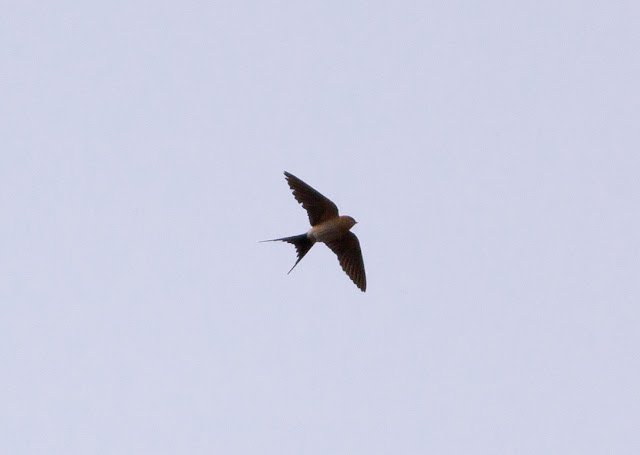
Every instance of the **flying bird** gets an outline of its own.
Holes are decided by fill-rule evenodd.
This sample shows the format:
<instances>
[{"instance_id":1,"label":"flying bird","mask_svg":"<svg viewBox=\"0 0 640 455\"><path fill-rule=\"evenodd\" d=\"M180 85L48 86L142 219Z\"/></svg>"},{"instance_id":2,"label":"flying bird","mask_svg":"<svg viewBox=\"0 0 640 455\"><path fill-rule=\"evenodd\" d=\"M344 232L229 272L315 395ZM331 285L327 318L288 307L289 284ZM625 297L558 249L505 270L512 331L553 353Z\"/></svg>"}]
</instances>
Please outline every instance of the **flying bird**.
<instances>
[{"instance_id":1,"label":"flying bird","mask_svg":"<svg viewBox=\"0 0 640 455\"><path fill-rule=\"evenodd\" d=\"M337 205L316 190L295 176L285 171L284 174L296 200L300 203L307 212L311 228L308 232L300 235L269 240L263 242L282 241L295 245L297 255L297 260L289 272L290 273L316 242L325 243L337 256L343 270L361 291L366 292L366 275L359 240L350 230L357 222L351 216L339 215Z\"/></svg>"}]
</instances>

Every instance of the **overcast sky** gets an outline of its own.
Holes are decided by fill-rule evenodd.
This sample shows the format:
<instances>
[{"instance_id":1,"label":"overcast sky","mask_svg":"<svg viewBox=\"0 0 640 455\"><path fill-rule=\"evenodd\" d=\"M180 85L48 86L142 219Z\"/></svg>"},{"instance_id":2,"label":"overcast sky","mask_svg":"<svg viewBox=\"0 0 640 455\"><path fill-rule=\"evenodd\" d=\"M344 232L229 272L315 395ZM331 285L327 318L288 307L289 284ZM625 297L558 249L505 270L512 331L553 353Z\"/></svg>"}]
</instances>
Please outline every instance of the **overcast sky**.
<instances>
[{"instance_id":1,"label":"overcast sky","mask_svg":"<svg viewBox=\"0 0 640 455\"><path fill-rule=\"evenodd\" d=\"M26 2L2 1L0 68L0 452L10 454L640 454L640 6L633 1L439 2L393 1ZM369 289L362 294L344 274L330 249L317 244L289 276L296 255L292 245L258 241L307 231L307 215L292 196L282 173L286 170L306 181L360 222L354 228L362 246Z\"/></svg>"}]
</instances>

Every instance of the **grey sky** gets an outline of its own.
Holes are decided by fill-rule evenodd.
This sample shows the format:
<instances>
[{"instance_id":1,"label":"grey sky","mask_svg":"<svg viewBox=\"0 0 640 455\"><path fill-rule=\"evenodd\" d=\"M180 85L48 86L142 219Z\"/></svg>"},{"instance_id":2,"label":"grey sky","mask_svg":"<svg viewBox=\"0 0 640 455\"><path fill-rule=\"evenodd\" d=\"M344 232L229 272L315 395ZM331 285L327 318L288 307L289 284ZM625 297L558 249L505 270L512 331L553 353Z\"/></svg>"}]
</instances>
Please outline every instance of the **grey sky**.
<instances>
[{"instance_id":1,"label":"grey sky","mask_svg":"<svg viewBox=\"0 0 640 455\"><path fill-rule=\"evenodd\" d=\"M640 43L638 2L249 2L39 2L5 1L0 30L0 132L0 360L0 452L10 454L176 454L181 453L312 454L640 454L640 240ZM257 241L307 231L307 215L292 197L281 172L289 170L336 202L341 211L356 218L369 282L364 295L350 282L327 247L314 248L289 276L296 254L289 244L261 244Z\"/></svg>"}]
</instances>

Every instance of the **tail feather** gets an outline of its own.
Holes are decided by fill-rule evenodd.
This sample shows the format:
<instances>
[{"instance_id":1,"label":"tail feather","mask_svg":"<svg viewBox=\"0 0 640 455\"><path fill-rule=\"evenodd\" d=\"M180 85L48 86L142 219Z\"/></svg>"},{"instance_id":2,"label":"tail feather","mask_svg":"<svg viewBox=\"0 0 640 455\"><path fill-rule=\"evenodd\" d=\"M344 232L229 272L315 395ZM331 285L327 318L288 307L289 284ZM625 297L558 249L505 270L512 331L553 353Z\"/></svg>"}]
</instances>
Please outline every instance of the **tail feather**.
<instances>
[{"instance_id":1,"label":"tail feather","mask_svg":"<svg viewBox=\"0 0 640 455\"><path fill-rule=\"evenodd\" d=\"M299 235L275 239L267 240L262 242L281 241L286 242L294 245L296 249L297 255L297 260L293 266L288 273L290 273L300 261L308 252L311 248L313 246L314 242L307 237L306 233Z\"/></svg>"}]
</instances>

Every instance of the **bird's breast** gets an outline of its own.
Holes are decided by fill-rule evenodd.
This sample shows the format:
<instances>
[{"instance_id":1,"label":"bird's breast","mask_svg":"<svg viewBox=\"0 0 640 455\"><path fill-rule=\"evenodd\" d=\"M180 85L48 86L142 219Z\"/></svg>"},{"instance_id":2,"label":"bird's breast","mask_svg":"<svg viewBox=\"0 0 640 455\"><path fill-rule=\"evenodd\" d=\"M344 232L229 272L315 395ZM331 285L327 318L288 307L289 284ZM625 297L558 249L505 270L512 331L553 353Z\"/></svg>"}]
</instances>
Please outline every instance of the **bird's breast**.
<instances>
[{"instance_id":1,"label":"bird's breast","mask_svg":"<svg viewBox=\"0 0 640 455\"><path fill-rule=\"evenodd\" d=\"M309 237L317 242L325 243L343 235L345 231L344 227L338 222L337 223L338 219L333 219L317 225L312 227L307 233L308 237Z\"/></svg>"}]
</instances>

